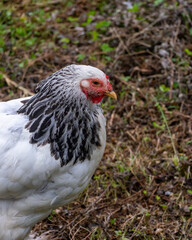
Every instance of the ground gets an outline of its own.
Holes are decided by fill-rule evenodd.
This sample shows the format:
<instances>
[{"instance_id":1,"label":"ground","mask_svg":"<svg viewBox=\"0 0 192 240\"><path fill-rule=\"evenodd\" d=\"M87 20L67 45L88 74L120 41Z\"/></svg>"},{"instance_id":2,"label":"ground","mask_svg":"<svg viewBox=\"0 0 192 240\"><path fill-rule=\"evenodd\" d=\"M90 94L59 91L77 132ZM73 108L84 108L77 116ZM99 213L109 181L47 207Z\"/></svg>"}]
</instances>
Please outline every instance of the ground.
<instances>
[{"instance_id":1,"label":"ground","mask_svg":"<svg viewBox=\"0 0 192 240\"><path fill-rule=\"evenodd\" d=\"M192 97L192 5L186 0L169 0L124 1L111 0L101 1L71 0L67 1L57 0L30 0L12 1L3 0L0 4L0 59L0 100L7 100L32 95L37 83L53 72L71 63L93 65L106 72L118 96L118 102L106 98L102 104L107 121L107 146L101 164L95 173L89 186L78 198L67 206L57 209L45 220L35 226L33 230L38 235L46 232L49 239L61 240L92 239L112 239L133 240L137 239L152 240L175 239L190 240L192 236Z\"/></svg>"}]
</instances>

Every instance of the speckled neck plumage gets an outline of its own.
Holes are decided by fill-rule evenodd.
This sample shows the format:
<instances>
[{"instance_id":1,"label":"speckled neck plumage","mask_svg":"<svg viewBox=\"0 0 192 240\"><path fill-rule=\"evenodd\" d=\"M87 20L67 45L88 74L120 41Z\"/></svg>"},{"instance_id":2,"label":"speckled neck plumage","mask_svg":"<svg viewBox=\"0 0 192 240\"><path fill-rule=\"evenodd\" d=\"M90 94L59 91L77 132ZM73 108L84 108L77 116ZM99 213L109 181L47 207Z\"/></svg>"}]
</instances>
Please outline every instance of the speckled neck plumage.
<instances>
[{"instance_id":1,"label":"speckled neck plumage","mask_svg":"<svg viewBox=\"0 0 192 240\"><path fill-rule=\"evenodd\" d=\"M74 164L79 161L83 161L86 159L91 159L91 155L94 149L100 146L99 132L100 126L98 119L98 114L101 110L98 105L89 103L84 95L74 91L75 82L71 86L69 79L72 78L73 69L64 68L53 74L39 84L36 89L37 93L22 106L18 111L19 114L23 113L29 117L29 121L26 127L31 134L30 143L40 146L47 144L50 144L50 150L51 154L56 160L60 158L61 166L65 165L72 160ZM67 79L64 78L67 74Z\"/></svg>"}]
</instances>

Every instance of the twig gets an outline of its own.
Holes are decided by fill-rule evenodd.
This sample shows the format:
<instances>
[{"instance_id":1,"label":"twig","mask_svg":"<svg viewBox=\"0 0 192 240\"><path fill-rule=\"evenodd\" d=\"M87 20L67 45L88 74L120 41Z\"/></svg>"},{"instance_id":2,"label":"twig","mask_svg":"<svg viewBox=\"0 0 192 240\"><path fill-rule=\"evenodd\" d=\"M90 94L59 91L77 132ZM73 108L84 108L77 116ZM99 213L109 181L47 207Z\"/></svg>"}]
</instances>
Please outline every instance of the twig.
<instances>
[{"instance_id":1,"label":"twig","mask_svg":"<svg viewBox=\"0 0 192 240\"><path fill-rule=\"evenodd\" d=\"M8 86L13 87L14 87L21 90L24 94L24 95L29 96L33 96L34 94L30 91L27 89L21 86L20 86L15 82L10 79L5 73L1 72L0 72L5 80L5 82L6 82Z\"/></svg>"},{"instance_id":2,"label":"twig","mask_svg":"<svg viewBox=\"0 0 192 240\"><path fill-rule=\"evenodd\" d=\"M110 128L113 124L114 117L115 115L115 111L113 111L109 120L109 126Z\"/></svg>"},{"instance_id":3,"label":"twig","mask_svg":"<svg viewBox=\"0 0 192 240\"><path fill-rule=\"evenodd\" d=\"M92 233L91 231L86 237L81 240L85 240L89 238L90 240L89 236L90 237Z\"/></svg>"},{"instance_id":4,"label":"twig","mask_svg":"<svg viewBox=\"0 0 192 240\"><path fill-rule=\"evenodd\" d=\"M130 53L129 49L128 49L120 35L118 33L116 29L117 28L113 28L113 31L119 40L123 47L125 51L129 54Z\"/></svg>"},{"instance_id":5,"label":"twig","mask_svg":"<svg viewBox=\"0 0 192 240\"><path fill-rule=\"evenodd\" d=\"M79 227L73 235L72 234L72 232L75 227L87 218L85 217L83 218L74 225L70 230L70 234L72 237L71 240L75 240L75 238L74 238L77 233L78 233L79 229Z\"/></svg>"},{"instance_id":6,"label":"twig","mask_svg":"<svg viewBox=\"0 0 192 240\"><path fill-rule=\"evenodd\" d=\"M145 28L141 30L142 31L136 33L132 35L132 37L128 39L126 47L127 45L127 48L130 44L131 43L134 41L135 42L137 38L138 37L146 32L148 32L151 28L152 27L158 23L159 21L163 21L162 20L167 18L168 17L161 16L158 18Z\"/></svg>"},{"instance_id":7,"label":"twig","mask_svg":"<svg viewBox=\"0 0 192 240\"><path fill-rule=\"evenodd\" d=\"M178 111L174 110L176 111L172 111L172 114L176 116L180 116L184 118L188 118L188 119L192 120L192 116L181 113L183 112ZM168 110L166 113L170 113Z\"/></svg>"},{"instance_id":8,"label":"twig","mask_svg":"<svg viewBox=\"0 0 192 240\"><path fill-rule=\"evenodd\" d=\"M107 187L100 196L96 198L93 202L83 213L83 214L88 215L91 211L95 210L94 205L96 205L96 203L98 204L101 200L112 184L112 183L107 186ZM88 217L85 216L84 218L80 220L74 225L72 227L70 230L70 234L72 237L73 240L72 232L74 228L84 220ZM68 229L69 227L73 221L73 223L80 217L78 215L74 220L68 224ZM75 233L76 235L76 232Z\"/></svg>"},{"instance_id":9,"label":"twig","mask_svg":"<svg viewBox=\"0 0 192 240\"><path fill-rule=\"evenodd\" d=\"M21 82L22 81L23 81L25 77L29 67L30 67L35 63L38 61L44 60L43 59L48 57L52 55L52 53L48 53L44 54L44 55L32 60L28 60L28 64L25 69L23 74Z\"/></svg>"},{"instance_id":10,"label":"twig","mask_svg":"<svg viewBox=\"0 0 192 240\"><path fill-rule=\"evenodd\" d=\"M177 28L175 34L175 35L173 39L173 46L172 50L170 54L170 57L168 59L170 63L171 67L171 73L170 86L169 99L172 99L173 86L174 78L174 65L172 59L173 55L173 51L175 47L177 39L179 33L179 29L181 24L181 22L182 21L178 20Z\"/></svg>"},{"instance_id":11,"label":"twig","mask_svg":"<svg viewBox=\"0 0 192 240\"><path fill-rule=\"evenodd\" d=\"M107 187L102 193L100 196L98 196L88 208L87 210L86 208L85 214L89 214L92 210L93 212L94 206L94 205L98 204L102 199L103 197L109 189L112 184L111 182Z\"/></svg>"},{"instance_id":12,"label":"twig","mask_svg":"<svg viewBox=\"0 0 192 240\"><path fill-rule=\"evenodd\" d=\"M114 75L115 78L124 84L128 86L136 91L140 93L141 96L145 99L147 98L145 96L139 88L134 86L133 84L127 82L118 76L116 75Z\"/></svg>"},{"instance_id":13,"label":"twig","mask_svg":"<svg viewBox=\"0 0 192 240\"><path fill-rule=\"evenodd\" d=\"M130 240L134 237L137 231L143 220L144 216L145 215L143 215L140 220L132 235L129 239Z\"/></svg>"}]
</instances>

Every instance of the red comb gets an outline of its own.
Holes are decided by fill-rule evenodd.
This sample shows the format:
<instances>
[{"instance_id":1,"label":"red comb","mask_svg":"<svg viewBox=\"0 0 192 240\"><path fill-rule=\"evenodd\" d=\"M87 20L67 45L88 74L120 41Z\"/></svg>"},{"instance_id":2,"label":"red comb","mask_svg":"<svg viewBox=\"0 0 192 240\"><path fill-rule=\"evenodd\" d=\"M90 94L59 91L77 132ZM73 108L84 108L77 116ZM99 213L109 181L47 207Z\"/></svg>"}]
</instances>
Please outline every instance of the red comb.
<instances>
[{"instance_id":1,"label":"red comb","mask_svg":"<svg viewBox=\"0 0 192 240\"><path fill-rule=\"evenodd\" d=\"M106 75L105 75L108 80L110 78Z\"/></svg>"}]
</instances>

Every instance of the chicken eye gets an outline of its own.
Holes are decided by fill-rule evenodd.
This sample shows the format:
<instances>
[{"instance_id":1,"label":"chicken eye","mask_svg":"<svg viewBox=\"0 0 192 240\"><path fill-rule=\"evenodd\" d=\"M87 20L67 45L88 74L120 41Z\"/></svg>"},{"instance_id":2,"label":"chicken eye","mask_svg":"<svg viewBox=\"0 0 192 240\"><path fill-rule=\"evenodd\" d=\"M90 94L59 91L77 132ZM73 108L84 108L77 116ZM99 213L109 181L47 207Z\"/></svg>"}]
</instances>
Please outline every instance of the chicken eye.
<instances>
[{"instance_id":1,"label":"chicken eye","mask_svg":"<svg viewBox=\"0 0 192 240\"><path fill-rule=\"evenodd\" d=\"M93 86L97 86L95 87L101 86L101 83L97 81L92 81Z\"/></svg>"}]
</instances>

